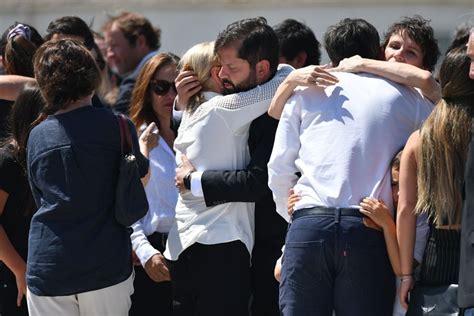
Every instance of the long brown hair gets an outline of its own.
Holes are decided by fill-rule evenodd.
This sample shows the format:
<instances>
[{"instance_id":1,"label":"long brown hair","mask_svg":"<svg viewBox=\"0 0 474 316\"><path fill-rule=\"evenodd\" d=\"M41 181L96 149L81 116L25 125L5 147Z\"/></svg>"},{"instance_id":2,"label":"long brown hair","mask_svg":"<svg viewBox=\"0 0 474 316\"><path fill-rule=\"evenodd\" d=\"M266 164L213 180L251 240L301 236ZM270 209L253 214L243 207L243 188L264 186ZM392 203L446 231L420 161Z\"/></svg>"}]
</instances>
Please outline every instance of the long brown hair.
<instances>
[{"instance_id":1,"label":"long brown hair","mask_svg":"<svg viewBox=\"0 0 474 316\"><path fill-rule=\"evenodd\" d=\"M43 116L41 113L45 106L45 102L41 94L39 87L35 84L27 84L17 98L12 107L10 115L11 137L6 140L10 143L13 141L12 151L16 161L19 163L26 177L27 173L27 165L26 161L27 147L30 131L38 124L42 121ZM36 209L35 203L30 193L25 195L24 206L24 216L31 216Z\"/></svg>"},{"instance_id":2,"label":"long brown hair","mask_svg":"<svg viewBox=\"0 0 474 316\"><path fill-rule=\"evenodd\" d=\"M171 53L161 53L151 58L143 67L138 77L132 94L130 110L130 118L138 130L143 124L149 125L152 122L158 123L158 120L152 107L152 96L149 87L155 73L164 67L169 65L173 65L177 66L180 58Z\"/></svg>"},{"instance_id":3,"label":"long brown hair","mask_svg":"<svg viewBox=\"0 0 474 316\"><path fill-rule=\"evenodd\" d=\"M29 134L33 127L39 124L40 120L38 120L42 111L45 106L45 102L41 94L39 87L34 83L27 83L18 96L13 105L10 115L11 136L10 141L13 140L15 144L15 149L14 153L15 157L22 167L26 170L26 148L29 136Z\"/></svg>"},{"instance_id":4,"label":"long brown hair","mask_svg":"<svg viewBox=\"0 0 474 316\"><path fill-rule=\"evenodd\" d=\"M470 64L470 60L466 54L466 47L459 47L448 53L440 68L440 83L442 90L442 97L421 129L421 149L419 153L420 163L418 170L418 199L416 207L416 213L426 212L430 215L435 224L440 225L447 223L452 224L459 224L462 204L461 192L464 175L464 169L469 142L471 138L472 126L472 116L474 108L474 80L469 79L468 75Z\"/></svg>"}]
</instances>

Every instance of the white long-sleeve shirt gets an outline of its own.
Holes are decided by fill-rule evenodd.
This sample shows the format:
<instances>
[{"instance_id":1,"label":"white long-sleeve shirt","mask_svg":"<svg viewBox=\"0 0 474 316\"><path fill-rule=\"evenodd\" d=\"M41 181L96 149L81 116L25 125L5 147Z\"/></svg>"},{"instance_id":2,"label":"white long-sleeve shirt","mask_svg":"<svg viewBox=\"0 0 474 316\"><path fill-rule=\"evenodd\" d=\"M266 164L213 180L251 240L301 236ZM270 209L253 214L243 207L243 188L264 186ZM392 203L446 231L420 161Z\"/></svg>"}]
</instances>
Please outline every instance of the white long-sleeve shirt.
<instances>
[{"instance_id":1,"label":"white long-sleeve shirt","mask_svg":"<svg viewBox=\"0 0 474 316\"><path fill-rule=\"evenodd\" d=\"M365 197L372 197L385 200L388 208L393 212L391 192L390 163L393 157L404 145L410 134L418 128L432 110L432 104L420 96L414 89L368 74L336 73L339 83L324 90L315 88L300 88L288 101L284 109L277 131L273 150L269 163L269 186L272 190L277 207L277 212L289 221L287 210L287 202L289 189L294 187L295 192L301 194L301 200L296 203L295 210L317 206L358 208L361 200ZM301 172L301 177L297 178L296 172Z\"/></svg>"},{"instance_id":2,"label":"white long-sleeve shirt","mask_svg":"<svg viewBox=\"0 0 474 316\"><path fill-rule=\"evenodd\" d=\"M283 66L270 81L248 91L225 96L204 95L208 101L200 105L194 113L184 112L183 117L175 144L177 163L180 163L181 154L185 154L195 167L197 171L211 170L236 170L244 168L248 163L250 158L247 144L249 128L252 121L267 111L273 96L279 84L283 81L293 68L289 66ZM233 202L207 207L203 197L198 197L187 191L179 196L176 208L176 221L169 233L165 258L176 261L181 252L196 242L204 244L215 244L241 240L251 254L254 240L254 203Z\"/></svg>"},{"instance_id":3,"label":"white long-sleeve shirt","mask_svg":"<svg viewBox=\"0 0 474 316\"><path fill-rule=\"evenodd\" d=\"M132 246L143 267L151 257L160 252L152 246L146 237L156 232L168 233L175 219L175 209L178 197L178 192L175 186L175 176L176 162L174 152L168 145L164 139L160 137L158 144L149 154L150 168L150 177L145 189L146 194L149 206L149 210L144 217L132 225L133 231L131 238Z\"/></svg>"}]
</instances>

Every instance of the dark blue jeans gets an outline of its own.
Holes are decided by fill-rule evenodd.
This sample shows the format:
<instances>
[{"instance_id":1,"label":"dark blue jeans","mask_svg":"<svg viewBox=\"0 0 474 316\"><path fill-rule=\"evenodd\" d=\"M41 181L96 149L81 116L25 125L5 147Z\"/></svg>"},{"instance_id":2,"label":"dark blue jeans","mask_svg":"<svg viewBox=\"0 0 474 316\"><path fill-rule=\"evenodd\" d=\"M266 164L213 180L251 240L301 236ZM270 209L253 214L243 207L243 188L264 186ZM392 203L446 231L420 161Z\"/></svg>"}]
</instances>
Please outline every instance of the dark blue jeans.
<instances>
[{"instance_id":1,"label":"dark blue jeans","mask_svg":"<svg viewBox=\"0 0 474 316\"><path fill-rule=\"evenodd\" d=\"M341 216L337 218L333 215L308 215L296 219L292 222L287 235L285 251L283 256L280 289L280 310L284 316L331 316L334 310L337 316L391 316L395 293L395 279L389 260L382 232L365 226L361 217L349 216Z\"/></svg>"}]
</instances>

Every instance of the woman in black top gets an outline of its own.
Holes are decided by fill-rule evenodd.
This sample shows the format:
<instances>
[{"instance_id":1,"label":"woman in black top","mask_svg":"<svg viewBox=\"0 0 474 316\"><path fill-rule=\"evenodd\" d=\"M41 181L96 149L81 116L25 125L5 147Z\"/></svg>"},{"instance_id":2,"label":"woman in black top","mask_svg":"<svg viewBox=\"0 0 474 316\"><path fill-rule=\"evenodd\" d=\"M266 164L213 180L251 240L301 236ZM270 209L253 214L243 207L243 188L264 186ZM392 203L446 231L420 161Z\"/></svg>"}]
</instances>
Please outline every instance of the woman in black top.
<instances>
[{"instance_id":1,"label":"woman in black top","mask_svg":"<svg viewBox=\"0 0 474 316\"><path fill-rule=\"evenodd\" d=\"M32 124L38 117L44 103L39 90L35 85L28 85L19 96L13 106L11 116L12 135L0 150L0 288L0 315L27 315L26 300L22 298L26 293L26 283L25 279L29 223L35 207L29 186L26 171L26 145Z\"/></svg>"}]
</instances>

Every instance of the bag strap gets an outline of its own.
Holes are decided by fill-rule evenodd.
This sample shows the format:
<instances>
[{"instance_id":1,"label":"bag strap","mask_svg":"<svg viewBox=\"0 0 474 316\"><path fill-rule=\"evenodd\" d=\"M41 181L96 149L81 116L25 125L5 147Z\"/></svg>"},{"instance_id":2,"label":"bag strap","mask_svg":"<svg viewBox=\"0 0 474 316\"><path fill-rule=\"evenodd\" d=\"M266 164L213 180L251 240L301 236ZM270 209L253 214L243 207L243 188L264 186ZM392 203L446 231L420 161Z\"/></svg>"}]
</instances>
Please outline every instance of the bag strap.
<instances>
[{"instance_id":1,"label":"bag strap","mask_svg":"<svg viewBox=\"0 0 474 316\"><path fill-rule=\"evenodd\" d=\"M128 123L126 117L122 114L120 114L116 116L118 121L120 133L121 146L121 150L122 154L128 154L132 152L132 144L131 135Z\"/></svg>"}]
</instances>

